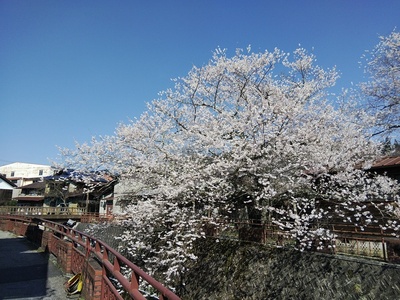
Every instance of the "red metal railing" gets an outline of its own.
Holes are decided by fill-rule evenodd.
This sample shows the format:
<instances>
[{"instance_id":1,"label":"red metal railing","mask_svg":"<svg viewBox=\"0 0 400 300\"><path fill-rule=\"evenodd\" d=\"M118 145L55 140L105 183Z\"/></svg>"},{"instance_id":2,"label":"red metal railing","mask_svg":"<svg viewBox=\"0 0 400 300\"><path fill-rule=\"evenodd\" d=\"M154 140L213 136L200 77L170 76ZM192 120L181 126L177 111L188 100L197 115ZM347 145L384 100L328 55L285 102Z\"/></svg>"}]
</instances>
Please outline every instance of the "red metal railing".
<instances>
[{"instance_id":1,"label":"red metal railing","mask_svg":"<svg viewBox=\"0 0 400 300\"><path fill-rule=\"evenodd\" d=\"M122 290L133 299L146 300L145 296L140 292L139 288L140 282L145 282L156 290L158 294L158 299L163 300L179 300L180 298L171 291L115 250L100 240L86 234L60 224L43 219L36 219L34 224L39 226L46 231L50 231L56 238L50 238L50 243L47 245L49 250L56 255L60 255L60 249L66 253L69 250L63 244L72 245L71 262L72 263L71 270L75 273L86 267L89 260L94 259L99 263L102 268L102 278L101 299L124 299L118 291ZM11 227L16 228L21 228L24 226L14 226L18 223L25 224L32 224L32 220L19 217L2 216L0 219L0 230L13 231ZM14 233L21 234L19 231ZM117 283L113 285L112 281Z\"/></svg>"},{"instance_id":2,"label":"red metal railing","mask_svg":"<svg viewBox=\"0 0 400 300\"><path fill-rule=\"evenodd\" d=\"M109 279L109 277L115 278L124 291L125 291L134 299L146 300L146 298L139 291L139 281L144 280L156 290L159 292L159 299L167 299L174 300L181 299L176 295L123 256L105 243L86 234L53 222L46 220L41 220L42 225L63 236L68 239L68 238L83 248L83 252L86 253L87 259L90 254L93 254L97 260L103 267L103 282L106 283L107 290L107 294L112 294L119 300L119 295L116 291L116 289ZM130 274L128 279L125 274Z\"/></svg>"},{"instance_id":3,"label":"red metal railing","mask_svg":"<svg viewBox=\"0 0 400 300\"><path fill-rule=\"evenodd\" d=\"M97 223L109 221L111 220L113 216L108 214L92 213L88 213L84 212L80 217L80 221L83 223Z\"/></svg>"},{"instance_id":4,"label":"red metal railing","mask_svg":"<svg viewBox=\"0 0 400 300\"><path fill-rule=\"evenodd\" d=\"M11 232L17 235L25 235L26 232L28 227L31 222L30 218L21 217L15 216L17 217L4 217L0 216L0 230L7 231Z\"/></svg>"}]
</instances>

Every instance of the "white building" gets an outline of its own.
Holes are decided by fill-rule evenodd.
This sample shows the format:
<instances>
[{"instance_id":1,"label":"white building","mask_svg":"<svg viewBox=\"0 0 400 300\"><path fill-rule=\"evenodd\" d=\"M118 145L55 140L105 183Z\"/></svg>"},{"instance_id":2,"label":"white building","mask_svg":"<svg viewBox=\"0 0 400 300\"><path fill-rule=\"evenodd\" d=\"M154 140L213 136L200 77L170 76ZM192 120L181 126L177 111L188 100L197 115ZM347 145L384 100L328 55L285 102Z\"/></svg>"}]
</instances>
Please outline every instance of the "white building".
<instances>
[{"instance_id":1,"label":"white building","mask_svg":"<svg viewBox=\"0 0 400 300\"><path fill-rule=\"evenodd\" d=\"M24 186L36 182L40 181L44 176L50 176L54 174L55 168L49 165L45 165L25 163L16 162L16 163L7 164L7 165L0 166L0 174L1 174L18 187ZM18 197L21 192L21 189L14 189L12 198Z\"/></svg>"}]
</instances>

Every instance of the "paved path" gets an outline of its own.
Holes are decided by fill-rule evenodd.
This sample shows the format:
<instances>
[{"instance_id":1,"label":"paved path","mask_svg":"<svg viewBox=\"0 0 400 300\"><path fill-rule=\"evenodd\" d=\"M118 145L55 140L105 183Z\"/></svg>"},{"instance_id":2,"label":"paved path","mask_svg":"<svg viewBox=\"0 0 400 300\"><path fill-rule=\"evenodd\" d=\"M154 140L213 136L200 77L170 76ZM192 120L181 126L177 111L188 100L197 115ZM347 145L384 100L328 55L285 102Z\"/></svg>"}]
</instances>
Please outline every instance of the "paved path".
<instances>
[{"instance_id":1,"label":"paved path","mask_svg":"<svg viewBox=\"0 0 400 300\"><path fill-rule=\"evenodd\" d=\"M9 232L0 231L0 300L5 299L44 300L66 300L67 296L64 290L63 285L68 279L55 264L53 259L46 253L40 251L31 243L22 237L17 237Z\"/></svg>"}]
</instances>

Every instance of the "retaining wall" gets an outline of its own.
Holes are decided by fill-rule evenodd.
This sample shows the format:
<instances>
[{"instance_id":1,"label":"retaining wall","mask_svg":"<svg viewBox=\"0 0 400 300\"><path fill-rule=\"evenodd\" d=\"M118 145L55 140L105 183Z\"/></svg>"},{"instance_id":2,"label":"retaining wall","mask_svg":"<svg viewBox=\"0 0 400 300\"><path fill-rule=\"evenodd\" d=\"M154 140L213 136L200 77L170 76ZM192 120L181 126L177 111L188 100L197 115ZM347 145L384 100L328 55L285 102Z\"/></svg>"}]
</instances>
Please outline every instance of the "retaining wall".
<instances>
[{"instance_id":1,"label":"retaining wall","mask_svg":"<svg viewBox=\"0 0 400 300\"><path fill-rule=\"evenodd\" d=\"M190 267L190 272L185 276L186 284L182 299L235 299L239 300L250 299L354 299L399 299L400 291L400 266L364 258L316 253L279 249L269 249L261 245L226 240L204 239L198 242L196 248L197 262Z\"/></svg>"}]
</instances>

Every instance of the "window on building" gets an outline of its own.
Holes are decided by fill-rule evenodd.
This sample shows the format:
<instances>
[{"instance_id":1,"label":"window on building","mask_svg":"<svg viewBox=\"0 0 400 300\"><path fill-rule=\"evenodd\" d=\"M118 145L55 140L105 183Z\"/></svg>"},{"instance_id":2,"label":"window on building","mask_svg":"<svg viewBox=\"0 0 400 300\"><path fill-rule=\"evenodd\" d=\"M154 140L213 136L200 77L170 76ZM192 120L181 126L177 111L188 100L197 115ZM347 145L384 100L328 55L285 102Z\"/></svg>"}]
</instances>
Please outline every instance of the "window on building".
<instances>
[{"instance_id":1,"label":"window on building","mask_svg":"<svg viewBox=\"0 0 400 300\"><path fill-rule=\"evenodd\" d=\"M39 170L39 176L42 176L43 174L43 170Z\"/></svg>"},{"instance_id":2,"label":"window on building","mask_svg":"<svg viewBox=\"0 0 400 300\"><path fill-rule=\"evenodd\" d=\"M15 175L15 171L11 171L11 173L10 177L14 177Z\"/></svg>"}]
</instances>

